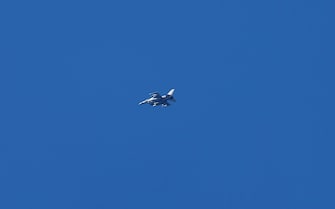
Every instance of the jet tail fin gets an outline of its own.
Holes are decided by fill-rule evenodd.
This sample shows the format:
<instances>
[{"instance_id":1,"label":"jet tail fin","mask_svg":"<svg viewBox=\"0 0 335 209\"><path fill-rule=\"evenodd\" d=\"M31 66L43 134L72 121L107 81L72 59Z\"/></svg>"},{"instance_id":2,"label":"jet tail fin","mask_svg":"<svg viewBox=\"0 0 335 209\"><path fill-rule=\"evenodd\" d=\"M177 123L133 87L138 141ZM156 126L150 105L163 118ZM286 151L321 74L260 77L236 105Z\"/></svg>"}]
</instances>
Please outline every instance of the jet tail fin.
<instances>
[{"instance_id":1,"label":"jet tail fin","mask_svg":"<svg viewBox=\"0 0 335 209\"><path fill-rule=\"evenodd\" d=\"M167 93L167 97L171 100L175 102L176 101L173 95L173 94L175 90L176 89L172 89Z\"/></svg>"},{"instance_id":2,"label":"jet tail fin","mask_svg":"<svg viewBox=\"0 0 335 209\"><path fill-rule=\"evenodd\" d=\"M173 94L175 90L176 89L171 89L167 94L167 95L172 96L173 96Z\"/></svg>"}]
</instances>

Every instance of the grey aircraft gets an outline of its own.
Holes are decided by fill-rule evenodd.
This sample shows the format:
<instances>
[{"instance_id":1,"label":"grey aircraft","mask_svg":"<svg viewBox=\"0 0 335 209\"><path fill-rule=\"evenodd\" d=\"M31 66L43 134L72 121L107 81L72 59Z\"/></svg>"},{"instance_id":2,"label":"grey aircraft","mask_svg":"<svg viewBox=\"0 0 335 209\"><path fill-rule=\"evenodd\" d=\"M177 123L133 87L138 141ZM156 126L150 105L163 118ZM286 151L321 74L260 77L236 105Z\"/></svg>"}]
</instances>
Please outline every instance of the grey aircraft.
<instances>
[{"instance_id":1,"label":"grey aircraft","mask_svg":"<svg viewBox=\"0 0 335 209\"><path fill-rule=\"evenodd\" d=\"M148 104L154 106L161 106L166 107L170 105L168 102L170 100L175 102L176 101L174 97L173 98L173 94L175 90L176 89L172 89L165 95L161 96L158 92L154 92L149 94L151 97L140 102L139 105L146 104Z\"/></svg>"}]
</instances>

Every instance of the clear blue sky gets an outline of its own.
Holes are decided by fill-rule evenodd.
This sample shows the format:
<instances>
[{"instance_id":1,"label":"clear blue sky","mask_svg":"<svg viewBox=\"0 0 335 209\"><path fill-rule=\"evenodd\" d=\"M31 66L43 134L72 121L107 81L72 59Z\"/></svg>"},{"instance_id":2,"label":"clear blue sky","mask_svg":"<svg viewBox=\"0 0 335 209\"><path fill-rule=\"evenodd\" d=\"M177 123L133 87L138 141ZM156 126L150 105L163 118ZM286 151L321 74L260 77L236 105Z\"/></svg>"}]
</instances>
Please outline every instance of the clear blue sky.
<instances>
[{"instance_id":1,"label":"clear blue sky","mask_svg":"<svg viewBox=\"0 0 335 209\"><path fill-rule=\"evenodd\" d=\"M0 12L0 209L132 209L136 208L151 209L223 209L335 209L335 168L334 139L335 115L334 106L335 50L334 1L291 0L271 1L262 0L216 1L0 1ZM176 103L167 108L156 108L136 105L152 91L166 93L171 87L176 88Z\"/></svg>"}]
</instances>

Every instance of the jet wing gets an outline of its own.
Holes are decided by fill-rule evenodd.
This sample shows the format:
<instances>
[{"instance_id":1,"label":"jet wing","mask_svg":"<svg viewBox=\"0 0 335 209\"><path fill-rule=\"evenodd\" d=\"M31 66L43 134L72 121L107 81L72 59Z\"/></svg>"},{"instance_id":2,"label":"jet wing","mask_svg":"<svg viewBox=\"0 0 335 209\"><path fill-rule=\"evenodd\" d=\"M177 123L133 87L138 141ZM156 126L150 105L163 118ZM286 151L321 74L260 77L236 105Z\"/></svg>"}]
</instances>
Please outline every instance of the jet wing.
<instances>
[{"instance_id":1,"label":"jet wing","mask_svg":"<svg viewBox=\"0 0 335 209\"><path fill-rule=\"evenodd\" d=\"M161 96L158 92L154 92L149 94L152 98L161 98Z\"/></svg>"}]
</instances>

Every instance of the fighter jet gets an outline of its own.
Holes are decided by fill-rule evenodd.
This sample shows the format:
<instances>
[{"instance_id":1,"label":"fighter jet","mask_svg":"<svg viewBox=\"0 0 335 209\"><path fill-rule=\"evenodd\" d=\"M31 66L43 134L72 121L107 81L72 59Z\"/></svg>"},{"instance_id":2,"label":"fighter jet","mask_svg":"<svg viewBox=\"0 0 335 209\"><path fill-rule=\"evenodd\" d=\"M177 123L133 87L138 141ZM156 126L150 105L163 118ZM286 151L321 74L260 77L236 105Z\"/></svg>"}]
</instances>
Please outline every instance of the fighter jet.
<instances>
[{"instance_id":1,"label":"fighter jet","mask_svg":"<svg viewBox=\"0 0 335 209\"><path fill-rule=\"evenodd\" d=\"M175 89L171 89L166 95L161 96L158 92L154 92L149 94L151 97L140 102L139 105L146 104L148 104L154 106L161 106L166 107L170 105L168 102L170 100L175 102L176 101L173 96Z\"/></svg>"}]
</instances>

